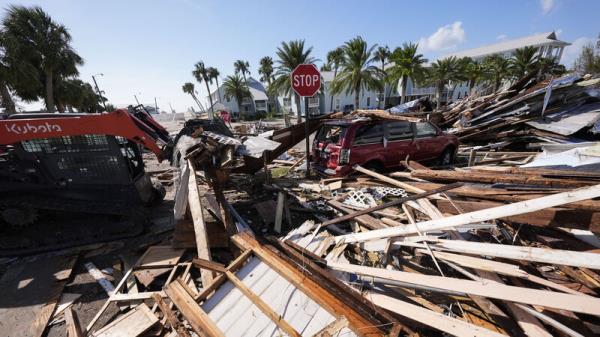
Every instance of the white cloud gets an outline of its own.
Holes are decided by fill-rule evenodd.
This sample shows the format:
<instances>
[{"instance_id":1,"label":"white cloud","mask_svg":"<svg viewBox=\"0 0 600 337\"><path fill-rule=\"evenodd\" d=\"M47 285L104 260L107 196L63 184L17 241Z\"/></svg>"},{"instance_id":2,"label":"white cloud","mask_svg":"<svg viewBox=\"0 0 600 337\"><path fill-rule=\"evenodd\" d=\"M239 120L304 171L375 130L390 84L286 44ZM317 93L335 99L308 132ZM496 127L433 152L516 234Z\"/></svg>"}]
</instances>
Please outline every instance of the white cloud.
<instances>
[{"instance_id":1,"label":"white cloud","mask_svg":"<svg viewBox=\"0 0 600 337\"><path fill-rule=\"evenodd\" d=\"M439 51L452 49L465 41L465 32L460 21L440 27L438 30L428 37L420 39L419 46L423 51Z\"/></svg>"},{"instance_id":2,"label":"white cloud","mask_svg":"<svg viewBox=\"0 0 600 337\"><path fill-rule=\"evenodd\" d=\"M540 0L540 5L542 9L542 13L545 14L549 13L555 6L555 1L553 0Z\"/></svg>"},{"instance_id":3,"label":"white cloud","mask_svg":"<svg viewBox=\"0 0 600 337\"><path fill-rule=\"evenodd\" d=\"M501 34L497 36L496 39L502 41L506 40L507 39L507 35L503 34Z\"/></svg>"},{"instance_id":4,"label":"white cloud","mask_svg":"<svg viewBox=\"0 0 600 337\"><path fill-rule=\"evenodd\" d=\"M584 37L580 37L573 41L571 45L567 46L563 52L563 54L560 63L564 65L568 68L572 67L574 62L579 55L581 51L583 46L594 42L594 40L590 38Z\"/></svg>"}]
</instances>

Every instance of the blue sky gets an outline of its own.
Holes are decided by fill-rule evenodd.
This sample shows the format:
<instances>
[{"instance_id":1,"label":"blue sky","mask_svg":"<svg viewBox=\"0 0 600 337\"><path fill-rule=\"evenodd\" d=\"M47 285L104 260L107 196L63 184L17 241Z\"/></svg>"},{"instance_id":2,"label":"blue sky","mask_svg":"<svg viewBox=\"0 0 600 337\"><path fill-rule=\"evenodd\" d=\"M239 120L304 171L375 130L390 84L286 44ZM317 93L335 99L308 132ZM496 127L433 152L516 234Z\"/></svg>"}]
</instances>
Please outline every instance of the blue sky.
<instances>
[{"instance_id":1,"label":"blue sky","mask_svg":"<svg viewBox=\"0 0 600 337\"><path fill-rule=\"evenodd\" d=\"M169 103L180 112L193 105L192 99L181 91L182 84L187 81L194 82L191 71L195 62L200 60L219 69L223 78L233 72L233 62L238 59L249 60L251 73L257 78L258 60L264 56L272 56L275 60L275 51L282 41L304 38L317 58L324 60L327 51L358 35L362 36L370 43L385 44L392 48L409 41L420 42L422 52L431 59L449 52L494 43L502 39L508 39L555 30L561 39L574 44L564 55L564 61L570 64L583 44L594 40L600 31L597 16L600 11L600 0L574 0L470 1L464 0L442 1L284 1L224 1L177 0L115 1L60 0L44 1L0 1L2 10L10 4L39 5L57 21L67 26L73 36L73 45L86 62L80 70L82 79L91 82L91 74L104 73L97 81L112 103L120 105L134 103L134 93L144 102L150 103L157 97L159 108L169 111ZM203 101L207 91L203 84L194 83Z\"/></svg>"}]
</instances>

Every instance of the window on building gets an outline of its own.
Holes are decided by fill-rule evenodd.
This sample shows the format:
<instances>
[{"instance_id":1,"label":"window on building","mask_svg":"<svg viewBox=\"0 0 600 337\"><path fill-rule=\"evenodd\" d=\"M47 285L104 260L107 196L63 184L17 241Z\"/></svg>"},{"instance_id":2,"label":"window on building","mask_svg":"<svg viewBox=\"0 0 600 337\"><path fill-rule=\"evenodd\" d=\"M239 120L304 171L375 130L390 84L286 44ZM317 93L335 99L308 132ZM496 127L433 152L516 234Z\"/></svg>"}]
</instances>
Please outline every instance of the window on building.
<instances>
[{"instance_id":1,"label":"window on building","mask_svg":"<svg viewBox=\"0 0 600 337\"><path fill-rule=\"evenodd\" d=\"M308 106L311 107L318 107L319 105L319 98L316 94L315 96L311 97L308 98Z\"/></svg>"},{"instance_id":2,"label":"window on building","mask_svg":"<svg viewBox=\"0 0 600 337\"><path fill-rule=\"evenodd\" d=\"M367 107L370 107L371 103L370 105L371 99L371 97L367 97L367 102L366 103Z\"/></svg>"},{"instance_id":3,"label":"window on building","mask_svg":"<svg viewBox=\"0 0 600 337\"><path fill-rule=\"evenodd\" d=\"M226 100L228 103L231 102L231 98L229 96L225 98L227 99Z\"/></svg>"},{"instance_id":4,"label":"window on building","mask_svg":"<svg viewBox=\"0 0 600 337\"><path fill-rule=\"evenodd\" d=\"M340 110L341 106L341 101L338 97L336 100L335 98L335 110L338 111Z\"/></svg>"},{"instance_id":5,"label":"window on building","mask_svg":"<svg viewBox=\"0 0 600 337\"><path fill-rule=\"evenodd\" d=\"M355 136L354 145L379 144L383 142L384 124L380 123L370 124L361 126L356 132Z\"/></svg>"},{"instance_id":6,"label":"window on building","mask_svg":"<svg viewBox=\"0 0 600 337\"><path fill-rule=\"evenodd\" d=\"M419 138L431 137L437 134L437 129L429 123L427 122L417 122L419 123L415 123L416 127L416 136Z\"/></svg>"},{"instance_id":7,"label":"window on building","mask_svg":"<svg viewBox=\"0 0 600 337\"><path fill-rule=\"evenodd\" d=\"M251 104L251 99L248 97L244 97L242 101L243 106L244 105L248 105Z\"/></svg>"},{"instance_id":8,"label":"window on building","mask_svg":"<svg viewBox=\"0 0 600 337\"><path fill-rule=\"evenodd\" d=\"M413 133L412 128L410 122L404 121L400 121L396 122L392 122L387 124L388 134L388 141L393 141L410 139L413 137Z\"/></svg>"},{"instance_id":9,"label":"window on building","mask_svg":"<svg viewBox=\"0 0 600 337\"><path fill-rule=\"evenodd\" d=\"M283 100L283 105L286 107L290 107L291 105L291 98L287 97L284 97Z\"/></svg>"}]
</instances>

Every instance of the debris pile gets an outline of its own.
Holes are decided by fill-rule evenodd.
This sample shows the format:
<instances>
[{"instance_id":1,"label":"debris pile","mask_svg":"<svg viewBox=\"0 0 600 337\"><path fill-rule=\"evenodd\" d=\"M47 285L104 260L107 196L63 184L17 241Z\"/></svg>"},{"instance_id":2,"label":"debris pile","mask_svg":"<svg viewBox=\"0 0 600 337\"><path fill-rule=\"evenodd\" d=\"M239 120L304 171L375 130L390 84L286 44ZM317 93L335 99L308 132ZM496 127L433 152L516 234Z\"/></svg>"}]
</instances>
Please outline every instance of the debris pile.
<instances>
[{"instance_id":1,"label":"debris pile","mask_svg":"<svg viewBox=\"0 0 600 337\"><path fill-rule=\"evenodd\" d=\"M531 152L501 152L465 167L447 167L438 171L408 160L403 163L408 171L380 173L356 165L348 177L307 179L292 173L305 159L305 153L291 148L302 140L305 124L272 131L263 136L212 131L209 126L191 122L183 126L194 130L176 147L175 166L152 171L168 189L165 208L171 214L165 226L154 216L154 225L142 237L85 247L25 259L7 258L0 260L4 272L0 284L10 295L0 297L1 335L16 336L183 336L508 336L591 336L600 334L600 238L600 172L523 166L522 158L533 160ZM478 117L495 115L456 132L510 129L524 131L524 122L511 126L501 120L512 108L506 105L528 95L519 94L504 102L497 97L470 106L488 105ZM584 80L565 86L552 87L553 96L580 106L591 105ZM359 118L417 118L390 115L382 111L357 111ZM550 100L544 116L557 112L558 105ZM523 98L521 107L533 110L534 102Z\"/></svg>"},{"instance_id":2,"label":"debris pile","mask_svg":"<svg viewBox=\"0 0 600 337\"><path fill-rule=\"evenodd\" d=\"M485 96L469 96L452 104L443 113L445 127L452 127L449 132L457 135L463 144L484 146L490 148L510 148L514 150L538 149L540 143L552 143L559 144L585 140L597 139L600 128L600 92L597 88L600 79L589 79L572 75L561 78L537 83L529 77L525 77L507 89Z\"/></svg>"}]
</instances>

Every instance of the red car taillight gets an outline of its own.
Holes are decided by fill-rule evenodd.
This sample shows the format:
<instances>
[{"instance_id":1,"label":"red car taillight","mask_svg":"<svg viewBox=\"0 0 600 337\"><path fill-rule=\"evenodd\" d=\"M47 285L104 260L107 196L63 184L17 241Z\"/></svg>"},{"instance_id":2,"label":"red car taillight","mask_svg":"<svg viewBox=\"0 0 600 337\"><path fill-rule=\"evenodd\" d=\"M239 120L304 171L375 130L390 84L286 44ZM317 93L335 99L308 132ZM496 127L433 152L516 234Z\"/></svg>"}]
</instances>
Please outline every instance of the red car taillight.
<instances>
[{"instance_id":1,"label":"red car taillight","mask_svg":"<svg viewBox=\"0 0 600 337\"><path fill-rule=\"evenodd\" d=\"M338 161L339 164L348 164L349 162L350 153L350 149L341 149L339 154Z\"/></svg>"}]
</instances>

